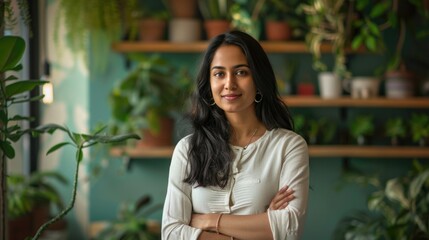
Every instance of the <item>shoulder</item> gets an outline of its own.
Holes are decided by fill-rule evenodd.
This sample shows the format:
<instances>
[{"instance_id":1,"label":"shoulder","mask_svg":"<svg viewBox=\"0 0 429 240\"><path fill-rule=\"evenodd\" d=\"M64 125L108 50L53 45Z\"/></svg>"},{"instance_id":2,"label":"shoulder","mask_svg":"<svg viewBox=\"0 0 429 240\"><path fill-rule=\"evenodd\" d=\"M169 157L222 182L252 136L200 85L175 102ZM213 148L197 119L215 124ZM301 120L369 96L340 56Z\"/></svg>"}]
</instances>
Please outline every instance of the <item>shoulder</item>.
<instances>
[{"instance_id":1,"label":"shoulder","mask_svg":"<svg viewBox=\"0 0 429 240\"><path fill-rule=\"evenodd\" d=\"M274 140L277 140L277 142L285 142L289 144L293 144L293 143L301 145L307 145L305 140L303 137L291 130L286 129L282 128L278 128L270 131L271 138Z\"/></svg>"}]
</instances>

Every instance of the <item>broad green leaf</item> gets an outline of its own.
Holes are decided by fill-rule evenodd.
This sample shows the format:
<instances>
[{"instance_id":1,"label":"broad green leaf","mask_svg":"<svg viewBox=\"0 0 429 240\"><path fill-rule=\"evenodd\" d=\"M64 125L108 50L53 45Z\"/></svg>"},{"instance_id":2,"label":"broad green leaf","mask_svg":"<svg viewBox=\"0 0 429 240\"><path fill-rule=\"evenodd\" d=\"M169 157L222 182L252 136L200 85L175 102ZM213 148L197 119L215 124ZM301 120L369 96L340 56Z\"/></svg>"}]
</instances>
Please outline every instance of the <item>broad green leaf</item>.
<instances>
[{"instance_id":1,"label":"broad green leaf","mask_svg":"<svg viewBox=\"0 0 429 240\"><path fill-rule=\"evenodd\" d=\"M352 49L354 50L358 49L361 44L362 44L363 39L362 35L359 35L353 39L352 44Z\"/></svg>"},{"instance_id":2,"label":"broad green leaf","mask_svg":"<svg viewBox=\"0 0 429 240\"><path fill-rule=\"evenodd\" d=\"M0 72L4 72L8 70L12 70L18 64L22 57L25 49L25 42L22 37L14 36L5 36L0 38Z\"/></svg>"},{"instance_id":3,"label":"broad green leaf","mask_svg":"<svg viewBox=\"0 0 429 240\"><path fill-rule=\"evenodd\" d=\"M6 86L6 98L8 99L13 96L19 94L30 91L36 87L44 84L48 82L49 81L30 80L24 80L26 81L21 81L10 84Z\"/></svg>"},{"instance_id":4,"label":"broad green leaf","mask_svg":"<svg viewBox=\"0 0 429 240\"><path fill-rule=\"evenodd\" d=\"M396 177L395 179L391 179L387 182L385 190L385 193L386 195L389 199L397 201L401 204L403 208L407 209L410 207L410 203L408 199L405 198L403 185L401 183Z\"/></svg>"},{"instance_id":5,"label":"broad green leaf","mask_svg":"<svg viewBox=\"0 0 429 240\"><path fill-rule=\"evenodd\" d=\"M7 116L4 110L0 110L0 120L3 126L7 121L8 119L7 120Z\"/></svg>"},{"instance_id":6,"label":"broad green leaf","mask_svg":"<svg viewBox=\"0 0 429 240\"><path fill-rule=\"evenodd\" d=\"M19 79L15 76L13 75L8 76L5 80L6 81L10 81Z\"/></svg>"},{"instance_id":7,"label":"broad green leaf","mask_svg":"<svg viewBox=\"0 0 429 240\"><path fill-rule=\"evenodd\" d=\"M370 51L375 52L377 50L376 45L376 41L374 37L369 36L364 40L366 40L365 43L365 45Z\"/></svg>"},{"instance_id":8,"label":"broad green leaf","mask_svg":"<svg viewBox=\"0 0 429 240\"><path fill-rule=\"evenodd\" d=\"M370 16L371 18L375 18L380 16L387 11L387 10L390 6L390 4L386 2L380 2L382 3L375 4L371 9Z\"/></svg>"},{"instance_id":9,"label":"broad green leaf","mask_svg":"<svg viewBox=\"0 0 429 240\"><path fill-rule=\"evenodd\" d=\"M14 100L13 99L12 104L17 104L25 102L30 102L39 101L44 98L44 95L38 95L40 96L36 96L31 98L26 99L28 98L21 100Z\"/></svg>"},{"instance_id":10,"label":"broad green leaf","mask_svg":"<svg viewBox=\"0 0 429 240\"><path fill-rule=\"evenodd\" d=\"M47 151L46 155L48 155L53 152L57 150L66 145L73 145L72 143L68 142L64 142L57 144L52 147Z\"/></svg>"},{"instance_id":11,"label":"broad green leaf","mask_svg":"<svg viewBox=\"0 0 429 240\"><path fill-rule=\"evenodd\" d=\"M95 140L101 143L116 143L124 141L130 139L140 139L140 137L136 134L120 134L122 135L110 136L103 136Z\"/></svg>"},{"instance_id":12,"label":"broad green leaf","mask_svg":"<svg viewBox=\"0 0 429 240\"><path fill-rule=\"evenodd\" d=\"M15 157L15 151L13 147L12 147L10 142L8 141L0 141L0 147L5 155L6 155L7 158L12 159Z\"/></svg>"},{"instance_id":13,"label":"broad green leaf","mask_svg":"<svg viewBox=\"0 0 429 240\"><path fill-rule=\"evenodd\" d=\"M34 117L23 116L19 115L16 115L9 119L11 121L22 121L20 120L33 121L34 119Z\"/></svg>"},{"instance_id":14,"label":"broad green leaf","mask_svg":"<svg viewBox=\"0 0 429 240\"><path fill-rule=\"evenodd\" d=\"M429 178L429 170L427 170L421 173L413 179L410 185L409 193L411 198L414 199L418 196L423 185Z\"/></svg>"}]
</instances>

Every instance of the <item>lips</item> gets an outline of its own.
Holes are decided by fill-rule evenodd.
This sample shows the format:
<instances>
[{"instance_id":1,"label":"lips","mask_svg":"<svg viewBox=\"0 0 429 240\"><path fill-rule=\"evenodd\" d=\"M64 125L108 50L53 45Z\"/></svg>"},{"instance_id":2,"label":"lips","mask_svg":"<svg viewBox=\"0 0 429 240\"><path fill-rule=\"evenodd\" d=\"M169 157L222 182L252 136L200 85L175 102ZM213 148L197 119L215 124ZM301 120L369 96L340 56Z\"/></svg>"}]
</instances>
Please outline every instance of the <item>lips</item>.
<instances>
[{"instance_id":1,"label":"lips","mask_svg":"<svg viewBox=\"0 0 429 240\"><path fill-rule=\"evenodd\" d=\"M225 94L227 95L222 95L223 98L229 101L235 100L236 99L242 96L240 95L242 94Z\"/></svg>"}]
</instances>

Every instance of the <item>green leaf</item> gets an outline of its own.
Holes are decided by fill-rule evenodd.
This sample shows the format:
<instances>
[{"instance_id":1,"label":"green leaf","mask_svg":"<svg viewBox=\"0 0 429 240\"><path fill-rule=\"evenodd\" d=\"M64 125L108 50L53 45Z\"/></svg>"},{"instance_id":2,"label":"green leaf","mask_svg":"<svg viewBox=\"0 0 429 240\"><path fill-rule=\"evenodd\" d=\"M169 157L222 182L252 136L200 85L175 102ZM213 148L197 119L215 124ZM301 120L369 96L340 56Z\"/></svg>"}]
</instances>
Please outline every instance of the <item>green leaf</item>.
<instances>
[{"instance_id":1,"label":"green leaf","mask_svg":"<svg viewBox=\"0 0 429 240\"><path fill-rule=\"evenodd\" d=\"M33 130L37 133L42 133L47 132L51 134L58 130L58 129L63 131L68 132L68 130L67 128L57 124L47 124L39 126Z\"/></svg>"},{"instance_id":2,"label":"green leaf","mask_svg":"<svg viewBox=\"0 0 429 240\"><path fill-rule=\"evenodd\" d=\"M6 155L7 158L12 159L15 157L15 151L13 147L12 147L10 142L8 141L0 141L0 147L5 155Z\"/></svg>"},{"instance_id":3,"label":"green leaf","mask_svg":"<svg viewBox=\"0 0 429 240\"><path fill-rule=\"evenodd\" d=\"M30 91L36 87L44 84L48 82L49 81L30 80L24 80L26 81L21 81L7 85L6 88L6 98L8 99L13 96L19 94Z\"/></svg>"},{"instance_id":4,"label":"green leaf","mask_svg":"<svg viewBox=\"0 0 429 240\"><path fill-rule=\"evenodd\" d=\"M57 150L66 145L73 145L72 143L68 142L64 142L57 144L52 147L47 151L46 155L48 155L53 152Z\"/></svg>"},{"instance_id":5,"label":"green leaf","mask_svg":"<svg viewBox=\"0 0 429 240\"><path fill-rule=\"evenodd\" d=\"M361 44L362 44L363 40L363 39L362 35L359 35L355 37L352 42L352 49L354 50L358 49Z\"/></svg>"},{"instance_id":6,"label":"green leaf","mask_svg":"<svg viewBox=\"0 0 429 240\"><path fill-rule=\"evenodd\" d=\"M365 43L366 46L370 51L375 52L377 50L376 46L376 42L375 38L374 38L370 36L369 36L364 40L366 40Z\"/></svg>"},{"instance_id":7,"label":"green leaf","mask_svg":"<svg viewBox=\"0 0 429 240\"><path fill-rule=\"evenodd\" d=\"M25 50L25 42L22 37L14 36L5 36L0 38L0 72L4 72L8 70L12 70L18 64L22 57Z\"/></svg>"},{"instance_id":8,"label":"green leaf","mask_svg":"<svg viewBox=\"0 0 429 240\"><path fill-rule=\"evenodd\" d=\"M380 2L382 3L375 4L372 8L370 13L370 17L372 18L375 18L380 16L387 11L390 6L391 5L387 2Z\"/></svg>"},{"instance_id":9,"label":"green leaf","mask_svg":"<svg viewBox=\"0 0 429 240\"><path fill-rule=\"evenodd\" d=\"M410 205L409 199L405 198L404 192L404 188L402 184L399 179L395 178L389 180L386 185L385 192L386 195L389 199L398 201L404 209L409 209Z\"/></svg>"},{"instance_id":10,"label":"green leaf","mask_svg":"<svg viewBox=\"0 0 429 240\"><path fill-rule=\"evenodd\" d=\"M411 198L414 199L418 196L423 185L429 178L429 170L427 170L421 173L413 179L410 185L409 193Z\"/></svg>"}]
</instances>

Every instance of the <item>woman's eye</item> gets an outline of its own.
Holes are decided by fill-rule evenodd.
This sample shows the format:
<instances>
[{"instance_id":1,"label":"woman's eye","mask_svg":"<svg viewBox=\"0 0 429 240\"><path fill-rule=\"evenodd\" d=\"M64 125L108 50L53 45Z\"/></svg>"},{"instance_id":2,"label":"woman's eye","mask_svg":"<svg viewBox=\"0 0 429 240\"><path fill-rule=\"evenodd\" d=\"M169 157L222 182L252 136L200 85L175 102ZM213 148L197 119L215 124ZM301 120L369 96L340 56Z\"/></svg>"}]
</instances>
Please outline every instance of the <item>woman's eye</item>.
<instances>
[{"instance_id":1,"label":"woman's eye","mask_svg":"<svg viewBox=\"0 0 429 240\"><path fill-rule=\"evenodd\" d=\"M224 73L222 72L216 72L212 75L214 76L220 78L218 77L223 77L224 75Z\"/></svg>"},{"instance_id":2,"label":"woman's eye","mask_svg":"<svg viewBox=\"0 0 429 240\"><path fill-rule=\"evenodd\" d=\"M247 71L243 70L237 70L236 73L236 75L243 76L247 75Z\"/></svg>"}]
</instances>

